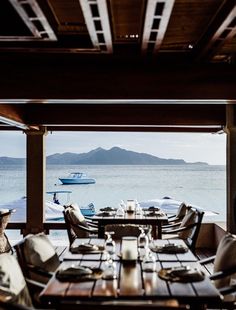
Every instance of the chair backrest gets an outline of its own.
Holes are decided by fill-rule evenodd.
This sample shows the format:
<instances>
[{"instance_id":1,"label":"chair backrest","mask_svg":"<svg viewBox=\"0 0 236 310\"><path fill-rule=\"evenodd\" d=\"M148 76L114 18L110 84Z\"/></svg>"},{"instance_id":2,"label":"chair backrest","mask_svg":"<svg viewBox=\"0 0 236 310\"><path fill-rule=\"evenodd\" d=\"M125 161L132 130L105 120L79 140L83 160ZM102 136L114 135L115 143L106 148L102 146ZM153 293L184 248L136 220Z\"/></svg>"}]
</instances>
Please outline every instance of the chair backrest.
<instances>
[{"instance_id":1,"label":"chair backrest","mask_svg":"<svg viewBox=\"0 0 236 310\"><path fill-rule=\"evenodd\" d=\"M200 229L204 213L203 211L189 207L188 208L187 212L182 221L180 227L186 227L186 229L181 232L178 233L178 234L180 238L185 240L185 242L192 251L194 252Z\"/></svg>"},{"instance_id":2,"label":"chair backrest","mask_svg":"<svg viewBox=\"0 0 236 310\"><path fill-rule=\"evenodd\" d=\"M218 246L215 259L214 262L214 273L219 272L223 272L231 268L232 268L236 267L236 239L233 235L229 233L222 237L222 238ZM230 281L232 276L235 280L236 274L231 274L231 275L223 277L214 281L217 288L225 287L230 285Z\"/></svg>"},{"instance_id":3,"label":"chair backrest","mask_svg":"<svg viewBox=\"0 0 236 310\"><path fill-rule=\"evenodd\" d=\"M89 227L85 219L80 210L78 206L69 205L71 206L66 206L64 211L63 212L64 217L66 225L70 244L77 238L84 238L89 237L89 232L85 230L83 230L83 227L87 228Z\"/></svg>"},{"instance_id":4,"label":"chair backrest","mask_svg":"<svg viewBox=\"0 0 236 310\"><path fill-rule=\"evenodd\" d=\"M109 231L114 232L114 236L113 234L112 238L118 240L125 236L134 236L138 237L140 234L140 230L138 225L132 224L110 224L105 226L105 231Z\"/></svg>"},{"instance_id":5,"label":"chair backrest","mask_svg":"<svg viewBox=\"0 0 236 310\"><path fill-rule=\"evenodd\" d=\"M9 253L5 253L0 256L0 300L6 304L11 303L19 304L31 307L32 305L32 301L27 287L26 282L19 264L15 256Z\"/></svg>"},{"instance_id":6,"label":"chair backrest","mask_svg":"<svg viewBox=\"0 0 236 310\"><path fill-rule=\"evenodd\" d=\"M45 275L50 272L54 272L59 265L60 261L58 256L53 246L47 236L43 233L39 233L31 236L31 234L27 236L22 240L14 246L16 251L19 263L25 276L26 277L43 283L47 282L49 277ZM41 273L37 272L37 271L41 270ZM45 273L43 276L43 270Z\"/></svg>"},{"instance_id":7,"label":"chair backrest","mask_svg":"<svg viewBox=\"0 0 236 310\"><path fill-rule=\"evenodd\" d=\"M11 213L15 211L14 209L0 209L0 254L5 253L11 252L13 253L11 245L6 234L5 235L5 230L9 221L11 214Z\"/></svg>"},{"instance_id":8,"label":"chair backrest","mask_svg":"<svg viewBox=\"0 0 236 310\"><path fill-rule=\"evenodd\" d=\"M179 207L176 214L176 219L183 219L186 214L187 208L187 204L186 206L185 202L182 202Z\"/></svg>"},{"instance_id":9,"label":"chair backrest","mask_svg":"<svg viewBox=\"0 0 236 310\"><path fill-rule=\"evenodd\" d=\"M64 218L66 226L67 233L70 245L72 244L77 237L73 229L67 214L66 210L64 210L63 213Z\"/></svg>"}]
</instances>

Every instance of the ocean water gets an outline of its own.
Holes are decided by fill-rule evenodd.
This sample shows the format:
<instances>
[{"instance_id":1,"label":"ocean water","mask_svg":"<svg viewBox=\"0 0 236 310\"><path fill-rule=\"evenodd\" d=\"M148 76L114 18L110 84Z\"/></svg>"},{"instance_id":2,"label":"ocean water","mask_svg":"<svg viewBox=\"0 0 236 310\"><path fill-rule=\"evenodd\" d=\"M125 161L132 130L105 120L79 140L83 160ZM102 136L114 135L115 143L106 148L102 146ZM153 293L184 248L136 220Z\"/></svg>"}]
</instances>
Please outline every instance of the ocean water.
<instances>
[{"instance_id":1,"label":"ocean water","mask_svg":"<svg viewBox=\"0 0 236 310\"><path fill-rule=\"evenodd\" d=\"M226 217L226 166L220 166L204 165L152 166L104 165L76 166L48 165L46 177L46 191L61 190L71 190L70 201L75 202L82 206L87 204L93 202L97 210L106 206L117 207L121 199L125 200L130 199L136 199L139 201L144 201L161 198L167 196L180 201L184 201L188 204L196 205L208 211L214 211L220 213L217 215L205 216L204 221L210 222L214 221L225 221ZM0 166L0 205L7 203L26 195L26 173L25 166L11 165L9 166ZM96 183L87 185L61 185L58 177L63 176L76 171L85 172L88 176L96 179ZM67 196L63 196L61 202L66 203Z\"/></svg>"}]
</instances>

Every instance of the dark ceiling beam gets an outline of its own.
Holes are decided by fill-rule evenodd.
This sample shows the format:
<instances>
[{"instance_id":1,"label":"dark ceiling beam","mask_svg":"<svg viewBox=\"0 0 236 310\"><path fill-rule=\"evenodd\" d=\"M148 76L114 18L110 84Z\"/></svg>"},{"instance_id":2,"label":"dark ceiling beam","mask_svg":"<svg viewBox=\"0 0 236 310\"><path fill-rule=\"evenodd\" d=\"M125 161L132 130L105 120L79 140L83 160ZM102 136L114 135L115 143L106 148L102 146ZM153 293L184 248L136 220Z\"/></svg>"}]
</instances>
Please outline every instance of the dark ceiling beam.
<instances>
[{"instance_id":1,"label":"dark ceiling beam","mask_svg":"<svg viewBox=\"0 0 236 310\"><path fill-rule=\"evenodd\" d=\"M149 63L141 60L127 60L110 57L106 58L86 55L72 55L68 56L60 54L42 54L44 55L30 54L0 54L1 71L0 80L0 98L11 99L25 98L30 99L137 99L204 99L229 99L236 100L236 77L234 65L220 64L215 64L202 66L198 65L195 66L185 65L178 66L174 65L167 66L157 62L153 62Z\"/></svg>"},{"instance_id":2,"label":"dark ceiling beam","mask_svg":"<svg viewBox=\"0 0 236 310\"><path fill-rule=\"evenodd\" d=\"M74 125L87 126L91 125L104 126L132 126L136 127L161 125L166 126L225 126L225 109L226 105L219 104L214 106L210 104L201 105L181 104L176 105L170 104L166 105L150 104L79 104L55 104L27 104L19 105L25 112L25 119L28 125L34 126L35 125L52 126L56 125L67 126Z\"/></svg>"},{"instance_id":3,"label":"dark ceiling beam","mask_svg":"<svg viewBox=\"0 0 236 310\"><path fill-rule=\"evenodd\" d=\"M22 129L27 129L29 128L25 123L23 119L23 110L21 109L16 105L7 105L1 104L0 113L0 122L4 124Z\"/></svg>"},{"instance_id":4,"label":"dark ceiling beam","mask_svg":"<svg viewBox=\"0 0 236 310\"><path fill-rule=\"evenodd\" d=\"M23 108L18 105L12 104L13 105L5 104L0 104L0 121L1 125L0 126L0 130L5 130L11 126L12 128L16 128L24 130L30 130L28 129L35 130L39 130L39 126L29 125L25 122L25 112Z\"/></svg>"},{"instance_id":5,"label":"dark ceiling beam","mask_svg":"<svg viewBox=\"0 0 236 310\"><path fill-rule=\"evenodd\" d=\"M236 33L236 7L235 0L224 0L215 15L212 19L207 30L199 41L195 48L193 52L197 60L208 59L214 56L219 50L226 42L234 37Z\"/></svg>"},{"instance_id":6,"label":"dark ceiling beam","mask_svg":"<svg viewBox=\"0 0 236 310\"><path fill-rule=\"evenodd\" d=\"M181 126L178 127L174 126L161 126L163 127L157 126L145 126L140 127L134 126L83 126L48 126L47 128L48 132L61 131L79 131L77 132L83 131L110 132L172 132L195 133L217 133L222 131L224 127L220 126L213 126L197 127L185 126L187 127Z\"/></svg>"}]
</instances>

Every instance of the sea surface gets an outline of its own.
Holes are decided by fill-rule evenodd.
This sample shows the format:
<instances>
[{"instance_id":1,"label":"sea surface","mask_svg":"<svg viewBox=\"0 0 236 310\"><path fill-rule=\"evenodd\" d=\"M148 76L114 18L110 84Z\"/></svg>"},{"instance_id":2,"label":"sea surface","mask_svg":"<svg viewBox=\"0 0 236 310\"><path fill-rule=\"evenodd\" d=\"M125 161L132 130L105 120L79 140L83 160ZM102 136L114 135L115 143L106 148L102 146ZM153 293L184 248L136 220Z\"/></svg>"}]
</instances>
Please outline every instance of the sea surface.
<instances>
[{"instance_id":1,"label":"sea surface","mask_svg":"<svg viewBox=\"0 0 236 310\"><path fill-rule=\"evenodd\" d=\"M153 200L167 196L180 201L184 201L188 204L192 204L209 211L214 211L219 213L219 215L210 216L210 215L205 216L205 221L225 221L226 217L226 166L200 165L184 165L170 166L156 165L152 166L146 165L141 166L115 165L99 165L81 166L69 165L65 166L59 165L48 165L46 177L46 191L61 190L71 190L70 201L75 202L83 206L93 202L97 210L106 206L117 207L121 200L134 199L141 201ZM26 166L10 165L0 167L0 205L20 198L26 195ZM88 177L96 178L96 183L87 185L61 185L58 177L67 175L68 173L77 171L85 172ZM63 204L67 202L67 194L60 197Z\"/></svg>"}]
</instances>

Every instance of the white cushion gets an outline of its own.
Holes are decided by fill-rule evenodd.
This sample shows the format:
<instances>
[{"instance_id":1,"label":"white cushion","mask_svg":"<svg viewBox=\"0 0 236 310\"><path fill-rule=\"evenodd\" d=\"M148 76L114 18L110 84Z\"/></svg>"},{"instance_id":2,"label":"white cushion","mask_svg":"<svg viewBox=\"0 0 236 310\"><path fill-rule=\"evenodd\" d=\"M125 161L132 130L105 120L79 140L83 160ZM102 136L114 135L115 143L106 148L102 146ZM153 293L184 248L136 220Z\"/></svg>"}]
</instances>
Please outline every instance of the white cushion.
<instances>
[{"instance_id":1,"label":"white cushion","mask_svg":"<svg viewBox=\"0 0 236 310\"><path fill-rule=\"evenodd\" d=\"M221 240L217 249L216 256L214 263L214 272L222 271L231 267L236 266L236 238L234 237L230 234L226 234ZM223 287L229 285L231 277L235 277L235 274L227 277L222 278L224 279L215 280L215 284L217 288Z\"/></svg>"},{"instance_id":2,"label":"white cushion","mask_svg":"<svg viewBox=\"0 0 236 310\"><path fill-rule=\"evenodd\" d=\"M38 233L40 234L33 235L29 235L25 238L24 247L24 253L28 264L39 267L47 271L55 271L57 267L58 267L60 263L59 258L53 246L47 236L43 233Z\"/></svg>"},{"instance_id":3,"label":"white cushion","mask_svg":"<svg viewBox=\"0 0 236 310\"><path fill-rule=\"evenodd\" d=\"M85 227L88 227L88 225L86 221L79 208L79 207L77 208L72 205L73 206L68 206L65 211L69 221L72 225L73 224L72 228L77 237L84 238L88 237L89 236L89 232L85 231L75 225L81 225Z\"/></svg>"},{"instance_id":4,"label":"white cushion","mask_svg":"<svg viewBox=\"0 0 236 310\"><path fill-rule=\"evenodd\" d=\"M183 202L182 202L179 207L177 212L176 217L180 218L185 216L187 207L185 203Z\"/></svg>"},{"instance_id":5,"label":"white cushion","mask_svg":"<svg viewBox=\"0 0 236 310\"><path fill-rule=\"evenodd\" d=\"M32 306L32 304L23 274L17 260L13 255L7 253L0 255L0 295L4 296L6 302L14 302L22 304L20 305Z\"/></svg>"},{"instance_id":6,"label":"white cushion","mask_svg":"<svg viewBox=\"0 0 236 310\"><path fill-rule=\"evenodd\" d=\"M73 207L70 207L69 210L69 215L72 222L72 223L76 225L76 224L80 224L80 223L85 221L85 219L79 208L77 209Z\"/></svg>"},{"instance_id":7,"label":"white cushion","mask_svg":"<svg viewBox=\"0 0 236 310\"><path fill-rule=\"evenodd\" d=\"M194 210L190 209L186 214L183 219L179 227L185 227L195 223L196 219L196 212ZM183 231L179 232L178 234L179 238L184 239L186 239L191 236L192 231L191 227L190 229Z\"/></svg>"}]
</instances>

